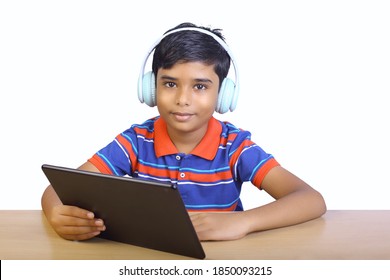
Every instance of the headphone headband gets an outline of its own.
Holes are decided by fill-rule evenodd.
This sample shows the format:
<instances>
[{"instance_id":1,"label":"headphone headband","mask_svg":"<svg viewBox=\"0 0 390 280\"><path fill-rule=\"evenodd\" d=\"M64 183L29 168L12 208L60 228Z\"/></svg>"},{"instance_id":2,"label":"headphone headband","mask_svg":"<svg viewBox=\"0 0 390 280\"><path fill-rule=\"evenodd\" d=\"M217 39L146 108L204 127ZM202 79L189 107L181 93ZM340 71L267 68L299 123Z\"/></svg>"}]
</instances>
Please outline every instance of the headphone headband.
<instances>
[{"instance_id":1,"label":"headphone headband","mask_svg":"<svg viewBox=\"0 0 390 280\"><path fill-rule=\"evenodd\" d=\"M237 102L239 87L239 77L237 65L233 55L226 43L222 39L212 32L202 28L194 27L185 27L181 28L175 29L164 34L157 40L155 42L150 48L147 53L143 61L144 61L141 67L141 70L139 75L138 84L138 96L139 100L143 103L144 102L144 98L143 94L144 90L143 79L144 75L145 67L149 58L149 57L158 44L166 37L174 33L185 31L195 31L206 34L210 36L216 40L225 50L228 54L230 58L234 68L235 75L234 90L232 104L230 107L230 109L232 112L235 108Z\"/></svg>"}]
</instances>

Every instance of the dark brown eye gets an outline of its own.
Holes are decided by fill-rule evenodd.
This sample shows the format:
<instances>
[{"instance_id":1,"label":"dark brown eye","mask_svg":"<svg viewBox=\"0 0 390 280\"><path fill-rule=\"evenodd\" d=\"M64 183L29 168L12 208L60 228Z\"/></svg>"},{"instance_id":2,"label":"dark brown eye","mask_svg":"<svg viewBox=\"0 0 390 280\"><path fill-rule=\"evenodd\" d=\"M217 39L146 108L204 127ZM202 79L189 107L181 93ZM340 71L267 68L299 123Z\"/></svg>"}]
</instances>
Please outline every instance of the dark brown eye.
<instances>
[{"instance_id":1,"label":"dark brown eye","mask_svg":"<svg viewBox=\"0 0 390 280\"><path fill-rule=\"evenodd\" d=\"M202 84L198 84L194 86L196 87L195 88L198 90L204 90L208 88L204 85Z\"/></svg>"},{"instance_id":2,"label":"dark brown eye","mask_svg":"<svg viewBox=\"0 0 390 280\"><path fill-rule=\"evenodd\" d=\"M175 87L177 85L173 82L166 82L165 85L166 87L171 88Z\"/></svg>"}]
</instances>

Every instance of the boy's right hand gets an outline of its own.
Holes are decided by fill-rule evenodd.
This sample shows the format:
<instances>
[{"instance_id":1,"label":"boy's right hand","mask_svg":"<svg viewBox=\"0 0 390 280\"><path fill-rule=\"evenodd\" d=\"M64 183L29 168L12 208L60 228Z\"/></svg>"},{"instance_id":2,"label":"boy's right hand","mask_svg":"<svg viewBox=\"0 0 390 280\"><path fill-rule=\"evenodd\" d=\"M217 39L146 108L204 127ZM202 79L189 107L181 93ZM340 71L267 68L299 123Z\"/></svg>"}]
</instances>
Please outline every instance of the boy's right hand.
<instances>
[{"instance_id":1,"label":"boy's right hand","mask_svg":"<svg viewBox=\"0 0 390 280\"><path fill-rule=\"evenodd\" d=\"M94 213L89 211L75 206L61 205L57 205L52 208L49 215L48 219L53 228L59 235L65 239L72 240L84 240L89 239L98 235L105 230L105 226L103 220L94 218Z\"/></svg>"}]
</instances>

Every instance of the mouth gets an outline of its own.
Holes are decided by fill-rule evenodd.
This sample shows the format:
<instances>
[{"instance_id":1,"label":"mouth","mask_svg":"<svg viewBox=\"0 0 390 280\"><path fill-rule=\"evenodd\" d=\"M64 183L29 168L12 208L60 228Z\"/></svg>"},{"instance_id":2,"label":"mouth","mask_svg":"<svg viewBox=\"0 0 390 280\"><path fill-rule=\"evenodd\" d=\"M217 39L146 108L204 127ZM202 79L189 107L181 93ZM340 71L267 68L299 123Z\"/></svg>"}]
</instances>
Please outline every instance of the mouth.
<instances>
[{"instance_id":1,"label":"mouth","mask_svg":"<svg viewBox=\"0 0 390 280\"><path fill-rule=\"evenodd\" d=\"M190 120L194 114L189 113L177 112L173 112L171 113L175 120L179 121L180 122L184 122Z\"/></svg>"}]
</instances>

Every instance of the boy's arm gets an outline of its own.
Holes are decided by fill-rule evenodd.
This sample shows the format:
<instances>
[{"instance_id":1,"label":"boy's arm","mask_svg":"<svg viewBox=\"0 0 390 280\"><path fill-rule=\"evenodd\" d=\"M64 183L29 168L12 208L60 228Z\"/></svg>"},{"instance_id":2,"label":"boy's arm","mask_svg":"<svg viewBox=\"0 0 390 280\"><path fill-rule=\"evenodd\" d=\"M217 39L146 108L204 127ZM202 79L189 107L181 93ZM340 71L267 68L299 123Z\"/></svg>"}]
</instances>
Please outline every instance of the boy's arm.
<instances>
[{"instance_id":1,"label":"boy's arm","mask_svg":"<svg viewBox=\"0 0 390 280\"><path fill-rule=\"evenodd\" d=\"M51 185L49 185L44 192L41 200L42 208L49 222L55 231L63 238L71 240L82 240L91 238L97 235L105 229L104 222L100 219L95 219L93 213L85 209L73 206L63 205ZM90 163L88 161L78 168L84 170L89 171L100 172L97 168Z\"/></svg>"},{"instance_id":2,"label":"boy's arm","mask_svg":"<svg viewBox=\"0 0 390 280\"><path fill-rule=\"evenodd\" d=\"M191 217L198 235L201 240L229 240L241 238L249 233L292 225L304 222L319 217L325 213L326 207L323 196L303 181L283 168L279 166L270 170L264 179L262 184L262 188L273 197L275 201L265 205L249 210L241 212L223 213L206 213L192 214Z\"/></svg>"}]
</instances>

